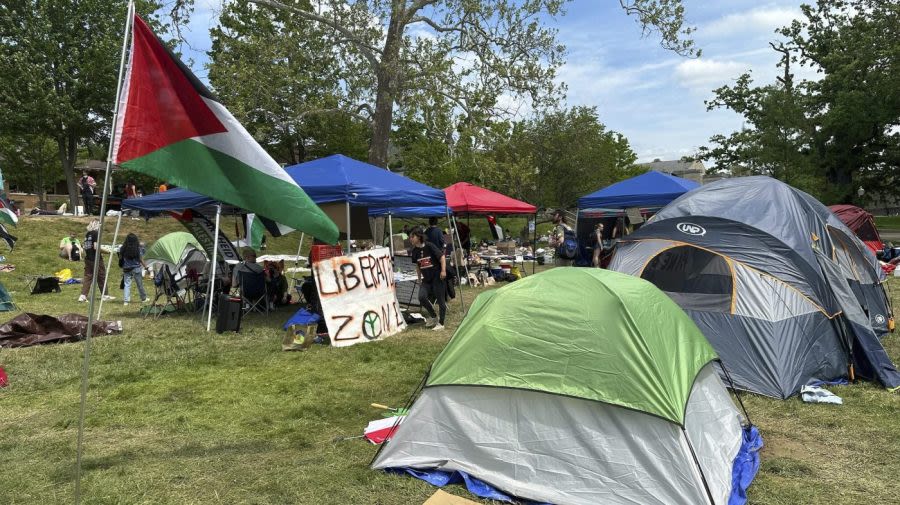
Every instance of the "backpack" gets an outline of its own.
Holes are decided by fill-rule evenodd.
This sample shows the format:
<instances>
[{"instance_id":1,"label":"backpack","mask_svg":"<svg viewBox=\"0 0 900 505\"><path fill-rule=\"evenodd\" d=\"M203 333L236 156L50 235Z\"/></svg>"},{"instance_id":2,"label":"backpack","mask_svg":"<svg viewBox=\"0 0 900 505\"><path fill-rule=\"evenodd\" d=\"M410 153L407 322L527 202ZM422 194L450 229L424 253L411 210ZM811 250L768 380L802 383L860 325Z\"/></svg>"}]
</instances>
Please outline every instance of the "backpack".
<instances>
[{"instance_id":1,"label":"backpack","mask_svg":"<svg viewBox=\"0 0 900 505\"><path fill-rule=\"evenodd\" d=\"M565 228L564 231L563 242L557 247L557 256L566 259L575 259L578 252L578 244L575 232L570 228Z\"/></svg>"}]
</instances>

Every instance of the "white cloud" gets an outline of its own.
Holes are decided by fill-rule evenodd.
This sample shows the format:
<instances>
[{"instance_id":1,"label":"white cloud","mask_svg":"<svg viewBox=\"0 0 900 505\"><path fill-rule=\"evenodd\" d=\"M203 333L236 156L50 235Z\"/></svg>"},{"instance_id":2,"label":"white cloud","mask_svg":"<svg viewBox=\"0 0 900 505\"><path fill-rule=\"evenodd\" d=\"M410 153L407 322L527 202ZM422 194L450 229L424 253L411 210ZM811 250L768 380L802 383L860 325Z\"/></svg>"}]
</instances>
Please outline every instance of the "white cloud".
<instances>
[{"instance_id":1,"label":"white cloud","mask_svg":"<svg viewBox=\"0 0 900 505\"><path fill-rule=\"evenodd\" d=\"M698 32L702 37L731 37L737 35L743 35L753 32L758 32L765 35L770 35L778 28L788 25L795 19L801 17L799 9L786 7L766 6L724 16L706 25L700 26Z\"/></svg>"},{"instance_id":2,"label":"white cloud","mask_svg":"<svg viewBox=\"0 0 900 505\"><path fill-rule=\"evenodd\" d=\"M681 85L695 91L706 93L715 88L734 79L751 68L751 64L729 60L703 59L683 60L675 67L675 75Z\"/></svg>"}]
</instances>

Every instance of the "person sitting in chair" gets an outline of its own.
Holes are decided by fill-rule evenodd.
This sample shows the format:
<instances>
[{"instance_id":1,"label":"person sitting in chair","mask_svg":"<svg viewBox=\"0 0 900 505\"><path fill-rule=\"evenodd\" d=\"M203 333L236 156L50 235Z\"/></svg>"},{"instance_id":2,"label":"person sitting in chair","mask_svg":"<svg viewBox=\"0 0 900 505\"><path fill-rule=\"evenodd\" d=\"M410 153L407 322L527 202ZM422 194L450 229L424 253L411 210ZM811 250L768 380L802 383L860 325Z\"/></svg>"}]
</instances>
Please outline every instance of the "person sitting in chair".
<instances>
[{"instance_id":1,"label":"person sitting in chair","mask_svg":"<svg viewBox=\"0 0 900 505\"><path fill-rule=\"evenodd\" d=\"M242 252L242 256L244 260L233 269L232 275L231 288L240 288L240 272L246 272L256 274L264 273L264 269L262 265L258 264L256 260L257 256L256 251L251 248L245 248Z\"/></svg>"}]
</instances>

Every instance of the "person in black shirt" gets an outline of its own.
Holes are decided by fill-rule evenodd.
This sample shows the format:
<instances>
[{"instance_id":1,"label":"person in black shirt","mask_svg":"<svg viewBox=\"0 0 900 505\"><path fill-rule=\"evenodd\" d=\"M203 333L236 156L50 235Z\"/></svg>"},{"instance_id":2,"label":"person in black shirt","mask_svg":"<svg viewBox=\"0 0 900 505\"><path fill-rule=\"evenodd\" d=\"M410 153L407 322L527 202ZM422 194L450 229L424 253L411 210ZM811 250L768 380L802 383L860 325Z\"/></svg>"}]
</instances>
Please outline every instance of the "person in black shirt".
<instances>
[{"instance_id":1,"label":"person in black shirt","mask_svg":"<svg viewBox=\"0 0 900 505\"><path fill-rule=\"evenodd\" d=\"M426 240L425 235L421 230L417 229L411 233L410 240L413 246L412 258L416 263L417 274L420 282L418 297L421 306L425 308L431 317L427 322L426 327L432 327L435 331L443 330L447 308L446 299L446 259L441 248ZM439 320L435 322L437 315L430 299L435 298L439 308Z\"/></svg>"},{"instance_id":2,"label":"person in black shirt","mask_svg":"<svg viewBox=\"0 0 900 505\"><path fill-rule=\"evenodd\" d=\"M85 239L83 246L84 252L84 273L82 281L82 290L78 302L88 302L87 296L90 292L93 277L96 275L98 284L101 290L103 300L112 300L116 298L107 295L105 289L106 271L104 263L101 255L97 271L94 271L95 256L100 253L98 241L98 231L100 227L100 220L94 219L88 224Z\"/></svg>"},{"instance_id":3,"label":"person in black shirt","mask_svg":"<svg viewBox=\"0 0 900 505\"><path fill-rule=\"evenodd\" d=\"M425 232L426 240L432 243L436 246L444 253L446 243L444 239L443 231L437 226L438 218L432 216L429 220L429 226Z\"/></svg>"}]
</instances>

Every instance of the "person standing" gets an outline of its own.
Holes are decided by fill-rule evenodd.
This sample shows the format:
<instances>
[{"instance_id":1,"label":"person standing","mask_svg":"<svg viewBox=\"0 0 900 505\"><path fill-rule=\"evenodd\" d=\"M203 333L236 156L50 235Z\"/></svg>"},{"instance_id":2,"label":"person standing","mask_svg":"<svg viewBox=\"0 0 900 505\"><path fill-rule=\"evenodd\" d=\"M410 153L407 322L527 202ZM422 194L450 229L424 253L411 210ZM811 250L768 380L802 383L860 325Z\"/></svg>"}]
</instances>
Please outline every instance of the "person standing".
<instances>
[{"instance_id":1,"label":"person standing","mask_svg":"<svg viewBox=\"0 0 900 505\"><path fill-rule=\"evenodd\" d=\"M82 176L79 180L78 184L84 203L84 211L86 215L92 215L93 211L94 197L96 185L96 181L85 171L83 171Z\"/></svg>"},{"instance_id":2,"label":"person standing","mask_svg":"<svg viewBox=\"0 0 900 505\"><path fill-rule=\"evenodd\" d=\"M557 266L571 266L577 254L577 242L573 250L571 242L574 240L574 231L566 222L566 218L563 210L558 210L554 213L553 220L554 228L551 234L549 246L554 249L556 258L555 261Z\"/></svg>"},{"instance_id":3,"label":"person standing","mask_svg":"<svg viewBox=\"0 0 900 505\"><path fill-rule=\"evenodd\" d=\"M445 241L443 231L437 226L438 218L436 217L429 217L429 225L425 232L425 234L427 241L432 243L442 251L445 251L446 242Z\"/></svg>"},{"instance_id":4,"label":"person standing","mask_svg":"<svg viewBox=\"0 0 900 505\"><path fill-rule=\"evenodd\" d=\"M84 273L82 281L82 290L78 302L88 302L87 296L90 292L92 281L95 276L101 288L102 296L102 300L114 300L115 298L106 294L106 273L104 264L98 241L100 224L99 220L93 219L87 226L87 231L83 247L84 251ZM96 273L94 269L95 258L100 256Z\"/></svg>"},{"instance_id":5,"label":"person standing","mask_svg":"<svg viewBox=\"0 0 900 505\"><path fill-rule=\"evenodd\" d=\"M142 258L143 254L139 239L134 233L129 233L126 238L121 248L119 256L119 263L123 271L124 285L124 305L128 305L130 301L130 295L132 283L136 285L140 296L141 302L145 304L148 300L143 284L143 270L146 266Z\"/></svg>"},{"instance_id":6,"label":"person standing","mask_svg":"<svg viewBox=\"0 0 900 505\"><path fill-rule=\"evenodd\" d=\"M592 238L593 259L592 262L593 267L597 268L601 268L601 256L603 249L604 240L603 237L604 225L602 222L598 222L595 227Z\"/></svg>"},{"instance_id":7,"label":"person standing","mask_svg":"<svg viewBox=\"0 0 900 505\"><path fill-rule=\"evenodd\" d=\"M420 305L432 316L427 320L426 325L436 331L443 330L445 321L447 307L446 300L446 294L447 262L442 250L432 242L426 240L425 234L418 229L411 232L410 239L413 246L412 258L416 265L417 276L420 283L418 298ZM431 302L433 297L440 308L437 315Z\"/></svg>"}]
</instances>

